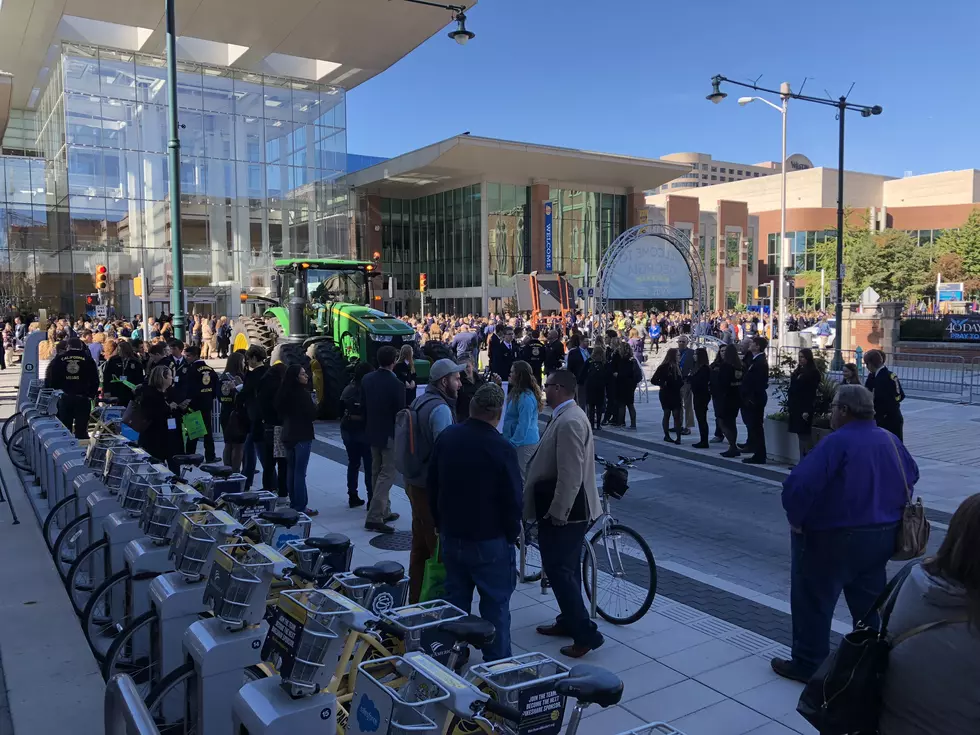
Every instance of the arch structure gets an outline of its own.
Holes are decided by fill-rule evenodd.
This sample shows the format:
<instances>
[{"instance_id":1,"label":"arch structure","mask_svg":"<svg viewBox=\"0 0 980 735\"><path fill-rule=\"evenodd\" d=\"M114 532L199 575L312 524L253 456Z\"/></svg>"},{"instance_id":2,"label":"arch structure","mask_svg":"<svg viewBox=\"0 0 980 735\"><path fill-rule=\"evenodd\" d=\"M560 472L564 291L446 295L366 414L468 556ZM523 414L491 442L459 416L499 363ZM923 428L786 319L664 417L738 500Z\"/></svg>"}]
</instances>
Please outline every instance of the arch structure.
<instances>
[{"instance_id":1,"label":"arch structure","mask_svg":"<svg viewBox=\"0 0 980 735\"><path fill-rule=\"evenodd\" d=\"M611 301L620 300L680 299L690 301L691 314L700 314L711 308L707 303L708 294L705 271L697 250L684 232L676 228L661 224L645 224L636 226L624 232L610 245L599 264L595 294L595 313L607 313Z\"/></svg>"}]
</instances>

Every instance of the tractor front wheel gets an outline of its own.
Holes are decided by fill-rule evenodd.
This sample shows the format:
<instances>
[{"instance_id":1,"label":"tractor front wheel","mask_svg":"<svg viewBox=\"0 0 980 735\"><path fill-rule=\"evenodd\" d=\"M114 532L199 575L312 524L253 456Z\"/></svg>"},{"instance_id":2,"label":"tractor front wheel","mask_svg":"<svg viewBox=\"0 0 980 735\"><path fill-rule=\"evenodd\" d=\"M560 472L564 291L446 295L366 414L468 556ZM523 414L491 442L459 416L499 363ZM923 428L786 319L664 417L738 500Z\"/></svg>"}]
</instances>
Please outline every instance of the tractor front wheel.
<instances>
[{"instance_id":1,"label":"tractor front wheel","mask_svg":"<svg viewBox=\"0 0 980 735\"><path fill-rule=\"evenodd\" d=\"M286 342L279 342L272 350L270 364L281 362L287 366L297 364L309 371L310 367L310 359L307 355L302 344Z\"/></svg>"},{"instance_id":2,"label":"tractor front wheel","mask_svg":"<svg viewBox=\"0 0 980 735\"><path fill-rule=\"evenodd\" d=\"M332 420L340 417L341 413L340 394L351 378L348 369L348 362L334 343L330 341L320 341L311 345L308 350L313 379L319 402L319 414L321 418Z\"/></svg>"}]
</instances>

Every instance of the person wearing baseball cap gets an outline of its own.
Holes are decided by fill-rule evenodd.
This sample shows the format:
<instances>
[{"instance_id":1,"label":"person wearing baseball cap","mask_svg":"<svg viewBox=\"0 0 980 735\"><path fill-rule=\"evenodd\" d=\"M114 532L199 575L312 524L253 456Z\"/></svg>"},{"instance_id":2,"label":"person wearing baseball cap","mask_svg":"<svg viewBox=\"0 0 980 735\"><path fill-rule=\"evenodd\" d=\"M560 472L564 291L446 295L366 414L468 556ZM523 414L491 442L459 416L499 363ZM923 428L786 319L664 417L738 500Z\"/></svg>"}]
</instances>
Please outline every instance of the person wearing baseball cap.
<instances>
[{"instance_id":1,"label":"person wearing baseball cap","mask_svg":"<svg viewBox=\"0 0 980 735\"><path fill-rule=\"evenodd\" d=\"M465 365L460 365L449 359L444 358L433 363L430 369L428 385L425 390L410 406L416 412L423 445L429 447L429 456L439 434L456 422L456 400L461 384L461 374L465 369ZM405 488L412 507L412 542L409 571L410 583L409 602L413 604L419 601L426 563L435 552L437 536L427 489L428 457L418 475L405 478Z\"/></svg>"}]
</instances>

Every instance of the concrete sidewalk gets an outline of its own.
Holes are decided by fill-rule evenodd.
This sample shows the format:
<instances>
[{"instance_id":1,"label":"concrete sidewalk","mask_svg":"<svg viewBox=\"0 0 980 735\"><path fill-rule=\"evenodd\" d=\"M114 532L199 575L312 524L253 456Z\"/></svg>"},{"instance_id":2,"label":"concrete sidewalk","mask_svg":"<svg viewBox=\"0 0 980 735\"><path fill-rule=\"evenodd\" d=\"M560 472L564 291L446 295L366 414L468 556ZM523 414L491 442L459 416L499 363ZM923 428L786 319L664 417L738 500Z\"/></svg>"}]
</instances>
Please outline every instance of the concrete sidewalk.
<instances>
[{"instance_id":1,"label":"concrete sidewalk","mask_svg":"<svg viewBox=\"0 0 980 735\"><path fill-rule=\"evenodd\" d=\"M789 656L788 648L767 638L714 617L694 608L658 595L651 610L637 623L619 628L600 620L599 627L607 639L604 646L578 661L565 659L566 664L588 663L614 670L624 681L625 691L622 704L605 710L590 708L579 735L611 735L653 721L667 721L687 735L772 735L816 732L794 711L803 686L778 678L768 666L772 655ZM330 531L348 535L355 544L354 565L391 559L408 566L408 551L384 551L369 545L375 534L364 530L365 510L347 508L345 466L321 455L330 453L315 448L308 473L310 505L320 512L314 520L314 533ZM511 603L514 654L535 650L563 660L558 650L565 642L536 634L535 626L553 621L558 609L552 593L542 594L537 584L519 584ZM394 524L399 531L409 531L412 511L402 488L392 490L392 509L402 515ZM333 425L317 426L319 440L334 447L343 447ZM360 491L364 497L362 476Z\"/></svg>"}]
</instances>

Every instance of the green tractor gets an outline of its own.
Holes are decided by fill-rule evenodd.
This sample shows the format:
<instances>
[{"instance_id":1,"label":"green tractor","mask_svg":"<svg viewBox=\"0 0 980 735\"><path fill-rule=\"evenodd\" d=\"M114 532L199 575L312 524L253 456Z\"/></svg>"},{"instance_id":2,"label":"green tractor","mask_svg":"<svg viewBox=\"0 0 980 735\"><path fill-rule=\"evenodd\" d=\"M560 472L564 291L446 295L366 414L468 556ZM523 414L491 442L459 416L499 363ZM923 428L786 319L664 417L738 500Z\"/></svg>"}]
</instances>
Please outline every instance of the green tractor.
<instances>
[{"instance_id":1,"label":"green tractor","mask_svg":"<svg viewBox=\"0 0 980 735\"><path fill-rule=\"evenodd\" d=\"M260 315L242 316L235 320L233 350L246 349L254 343L265 347L273 363L301 364L309 369L319 403L321 418L338 418L340 414L340 394L350 379L348 368L351 363L364 359L375 366L378 348L387 345L399 348L404 344L416 345L417 336L411 325L366 305L370 299L370 275L377 266L367 261L332 259L281 259L274 261L273 298L258 298L269 305ZM428 375L428 361L417 361L416 370L420 378Z\"/></svg>"}]
</instances>

